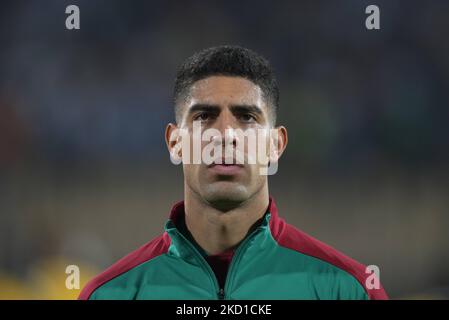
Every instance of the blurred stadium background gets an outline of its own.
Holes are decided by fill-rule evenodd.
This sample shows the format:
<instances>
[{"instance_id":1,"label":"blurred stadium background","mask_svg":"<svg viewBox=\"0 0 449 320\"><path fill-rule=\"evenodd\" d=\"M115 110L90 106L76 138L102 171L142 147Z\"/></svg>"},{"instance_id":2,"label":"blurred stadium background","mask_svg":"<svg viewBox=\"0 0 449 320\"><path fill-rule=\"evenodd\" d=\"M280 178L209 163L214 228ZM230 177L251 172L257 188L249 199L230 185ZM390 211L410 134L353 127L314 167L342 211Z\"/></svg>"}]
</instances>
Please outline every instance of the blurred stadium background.
<instances>
[{"instance_id":1,"label":"blurred stadium background","mask_svg":"<svg viewBox=\"0 0 449 320\"><path fill-rule=\"evenodd\" d=\"M391 298L449 298L449 1L443 1L225 1L87 1L2 1L0 8L0 299L75 299L80 291L65 289L65 267L73 263L81 268L81 284L127 253L161 233L171 205L182 197L182 170L170 163L163 139L164 126L173 119L171 96L176 66L194 51L218 44L238 44L259 51L271 61L278 75L281 91L279 122L288 126L290 142L277 174L271 178L270 187L284 217L296 226L366 264L377 264L380 268L382 282ZM365 6L376 3L381 9L381 31L365 30ZM81 11L81 31L65 30L65 6L78 4Z\"/></svg>"}]
</instances>

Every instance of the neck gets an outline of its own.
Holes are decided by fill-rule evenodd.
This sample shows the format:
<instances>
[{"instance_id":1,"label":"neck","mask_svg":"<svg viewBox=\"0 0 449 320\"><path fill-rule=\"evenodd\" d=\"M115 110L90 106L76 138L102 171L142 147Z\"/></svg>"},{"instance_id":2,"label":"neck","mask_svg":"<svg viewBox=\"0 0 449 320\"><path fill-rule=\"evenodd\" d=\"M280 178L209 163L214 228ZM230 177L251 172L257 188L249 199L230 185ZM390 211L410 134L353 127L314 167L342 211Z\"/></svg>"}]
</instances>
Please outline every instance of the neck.
<instances>
[{"instance_id":1,"label":"neck","mask_svg":"<svg viewBox=\"0 0 449 320\"><path fill-rule=\"evenodd\" d=\"M207 254L212 255L221 253L234 248L252 231L252 227L264 216L269 204L269 196L267 183L263 188L253 196L225 211L221 208L217 208L203 199L196 193L191 190L188 186L185 186L185 197L184 201L185 207L185 220L187 228L195 240Z\"/></svg>"}]
</instances>

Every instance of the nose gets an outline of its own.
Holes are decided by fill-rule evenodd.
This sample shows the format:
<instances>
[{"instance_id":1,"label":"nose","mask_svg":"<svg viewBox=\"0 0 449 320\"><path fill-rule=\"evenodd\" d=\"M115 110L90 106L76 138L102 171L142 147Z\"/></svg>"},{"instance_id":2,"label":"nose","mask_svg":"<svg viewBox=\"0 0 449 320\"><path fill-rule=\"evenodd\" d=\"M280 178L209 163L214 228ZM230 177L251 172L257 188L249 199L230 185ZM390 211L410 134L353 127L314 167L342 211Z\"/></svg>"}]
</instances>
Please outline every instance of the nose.
<instances>
[{"instance_id":1,"label":"nose","mask_svg":"<svg viewBox=\"0 0 449 320\"><path fill-rule=\"evenodd\" d=\"M222 138L221 141L224 148L227 144L232 144L235 148L237 144L237 137L234 131L236 129L236 125L234 117L231 112L227 111L223 111L219 116L216 122L215 127L220 133Z\"/></svg>"}]
</instances>

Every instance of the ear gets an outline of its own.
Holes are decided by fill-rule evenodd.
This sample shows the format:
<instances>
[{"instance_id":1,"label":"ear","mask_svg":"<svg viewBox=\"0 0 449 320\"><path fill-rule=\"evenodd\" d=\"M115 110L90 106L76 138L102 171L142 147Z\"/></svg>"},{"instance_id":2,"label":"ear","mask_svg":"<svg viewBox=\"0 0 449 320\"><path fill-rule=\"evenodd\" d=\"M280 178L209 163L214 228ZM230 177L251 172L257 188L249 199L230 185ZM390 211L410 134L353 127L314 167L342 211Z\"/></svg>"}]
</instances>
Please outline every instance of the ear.
<instances>
[{"instance_id":1,"label":"ear","mask_svg":"<svg viewBox=\"0 0 449 320\"><path fill-rule=\"evenodd\" d=\"M269 160L270 158L270 163L276 163L282 155L286 148L288 142L288 138L287 129L283 126L279 126L274 129L270 135L270 153Z\"/></svg>"},{"instance_id":2,"label":"ear","mask_svg":"<svg viewBox=\"0 0 449 320\"><path fill-rule=\"evenodd\" d=\"M176 164L180 164L182 161L182 144L180 132L176 124L170 123L166 126L165 133L165 139L172 163Z\"/></svg>"}]
</instances>

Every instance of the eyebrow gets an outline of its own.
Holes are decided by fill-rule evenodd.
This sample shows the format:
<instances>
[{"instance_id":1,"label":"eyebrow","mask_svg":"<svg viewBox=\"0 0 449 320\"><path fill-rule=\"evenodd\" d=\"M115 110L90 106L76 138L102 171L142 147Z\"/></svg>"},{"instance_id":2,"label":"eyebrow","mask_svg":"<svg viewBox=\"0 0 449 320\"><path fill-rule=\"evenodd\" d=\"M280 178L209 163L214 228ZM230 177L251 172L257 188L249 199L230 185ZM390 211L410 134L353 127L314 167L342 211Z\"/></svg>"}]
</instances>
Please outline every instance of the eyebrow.
<instances>
[{"instance_id":1,"label":"eyebrow","mask_svg":"<svg viewBox=\"0 0 449 320\"><path fill-rule=\"evenodd\" d=\"M262 115L263 113L263 112L260 107L259 107L256 105L232 105L230 108L232 112L243 113L248 112L253 113L258 115Z\"/></svg>"},{"instance_id":2,"label":"eyebrow","mask_svg":"<svg viewBox=\"0 0 449 320\"><path fill-rule=\"evenodd\" d=\"M201 103L199 104L195 104L191 107L189 108L188 113L189 115L199 111L206 111L216 113L218 114L220 111L220 107L217 105L205 104L201 104Z\"/></svg>"},{"instance_id":3,"label":"eyebrow","mask_svg":"<svg viewBox=\"0 0 449 320\"><path fill-rule=\"evenodd\" d=\"M259 106L255 105L251 105L240 104L236 105L231 105L230 108L233 113L243 113L248 112L253 113L258 115L262 115L264 113L263 112ZM189 115L199 111L204 111L219 114L221 110L221 108L217 105L198 103L199 104L195 104L189 108L188 113Z\"/></svg>"}]
</instances>

